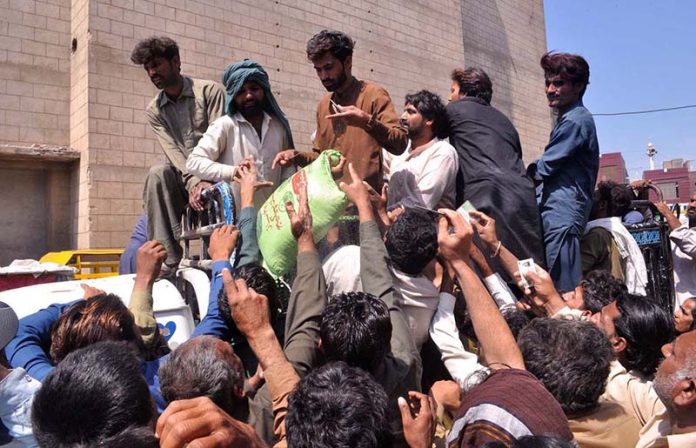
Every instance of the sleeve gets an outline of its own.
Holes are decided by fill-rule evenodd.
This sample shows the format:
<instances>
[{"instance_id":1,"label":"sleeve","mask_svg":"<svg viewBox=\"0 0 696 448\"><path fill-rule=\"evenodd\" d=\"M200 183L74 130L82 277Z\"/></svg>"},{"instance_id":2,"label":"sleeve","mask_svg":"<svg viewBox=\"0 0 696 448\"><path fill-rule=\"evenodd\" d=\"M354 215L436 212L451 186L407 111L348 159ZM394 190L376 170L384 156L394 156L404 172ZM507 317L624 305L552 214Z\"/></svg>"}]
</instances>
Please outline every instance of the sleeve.
<instances>
[{"instance_id":1,"label":"sleeve","mask_svg":"<svg viewBox=\"0 0 696 448\"><path fill-rule=\"evenodd\" d=\"M326 285L318 253L312 252L300 252L297 257L297 271L288 305L285 330L285 342L284 351L287 358L300 376L304 375L316 364L318 339L321 315L326 305Z\"/></svg>"},{"instance_id":2,"label":"sleeve","mask_svg":"<svg viewBox=\"0 0 696 448\"><path fill-rule=\"evenodd\" d=\"M227 325L221 317L218 302L218 297L223 287L222 270L226 268L232 272L232 267L228 261L218 261L213 264L210 289L208 309L206 315L194 330L191 337L192 338L203 335L213 336L223 340L228 340L230 337L230 331Z\"/></svg>"},{"instance_id":3,"label":"sleeve","mask_svg":"<svg viewBox=\"0 0 696 448\"><path fill-rule=\"evenodd\" d=\"M409 328L405 314L396 301L392 275L387 262L388 255L377 224L373 221L360 223L359 231L360 235L360 273L364 291L382 299L389 309L392 325L391 350L395 357L404 361L407 365L411 365L419 361L419 354Z\"/></svg>"},{"instance_id":4,"label":"sleeve","mask_svg":"<svg viewBox=\"0 0 696 448\"><path fill-rule=\"evenodd\" d=\"M261 259L256 232L257 218L257 210L253 207L246 207L241 210L239 217L239 222L238 226L241 236L241 242L239 254L239 260L237 264L238 268L252 263L258 263Z\"/></svg>"},{"instance_id":5,"label":"sleeve","mask_svg":"<svg viewBox=\"0 0 696 448\"><path fill-rule=\"evenodd\" d=\"M669 238L681 251L692 258L696 258L696 230L688 228L685 225L671 231Z\"/></svg>"},{"instance_id":6,"label":"sleeve","mask_svg":"<svg viewBox=\"0 0 696 448\"><path fill-rule=\"evenodd\" d=\"M477 355L465 350L460 339L454 316L455 297L448 293L441 293L437 310L431 322L430 331L430 336L441 352L441 358L451 376L464 391L471 389L468 380L473 372L487 369L479 363Z\"/></svg>"},{"instance_id":7,"label":"sleeve","mask_svg":"<svg viewBox=\"0 0 696 448\"><path fill-rule=\"evenodd\" d=\"M274 418L273 429L278 441L273 447L278 448L287 446L286 436L285 419L287 415L288 407L288 396L293 392L300 380L300 379L289 363L284 363L276 366L272 366L264 372L271 396Z\"/></svg>"},{"instance_id":8,"label":"sleeve","mask_svg":"<svg viewBox=\"0 0 696 448\"><path fill-rule=\"evenodd\" d=\"M513 293L498 273L495 273L483 279L486 287L489 291L492 297L498 306L498 308L508 305L512 305L514 306L517 301Z\"/></svg>"},{"instance_id":9,"label":"sleeve","mask_svg":"<svg viewBox=\"0 0 696 448\"><path fill-rule=\"evenodd\" d=\"M228 134L233 128L224 124L225 120L217 120L210 124L207 130L189 156L186 162L186 168L188 172L202 179L214 182L225 181L232 182L237 167L217 162L221 154L226 150Z\"/></svg>"},{"instance_id":10,"label":"sleeve","mask_svg":"<svg viewBox=\"0 0 696 448\"><path fill-rule=\"evenodd\" d=\"M390 97L387 91L379 87L372 102L371 117L365 129L366 132L377 141L380 146L389 152L396 155L402 154L406 148L408 143L408 138L406 129L401 125Z\"/></svg>"},{"instance_id":11,"label":"sleeve","mask_svg":"<svg viewBox=\"0 0 696 448\"><path fill-rule=\"evenodd\" d=\"M157 335L158 329L153 309L153 298L150 291L137 290L132 293L128 307L129 311L133 314L135 322L140 330L142 339L146 347L151 347L156 340L155 336Z\"/></svg>"},{"instance_id":12,"label":"sleeve","mask_svg":"<svg viewBox=\"0 0 696 448\"><path fill-rule=\"evenodd\" d=\"M146 112L149 123L159 142L162 149L170 163L178 170L182 173L188 192L196 184L200 181L188 172L186 166L187 163L184 151L174 139L167 125L158 114L154 113L150 108Z\"/></svg>"},{"instance_id":13,"label":"sleeve","mask_svg":"<svg viewBox=\"0 0 696 448\"><path fill-rule=\"evenodd\" d=\"M42 382L52 370L54 366L47 352L51 342L51 331L53 326L63 312L78 301L74 301L66 304L54 304L33 314L20 319L17 334L5 348L6 357L12 368L22 367L32 377Z\"/></svg>"},{"instance_id":14,"label":"sleeve","mask_svg":"<svg viewBox=\"0 0 696 448\"><path fill-rule=\"evenodd\" d=\"M541 157L533 164L535 167L535 178L542 179L553 176L583 145L585 139L583 135L582 127L576 123L568 120L564 120L558 124L552 133L550 141Z\"/></svg>"},{"instance_id":15,"label":"sleeve","mask_svg":"<svg viewBox=\"0 0 696 448\"><path fill-rule=\"evenodd\" d=\"M431 209L436 207L440 202L447 187L454 184L450 181L456 177L458 166L458 160L456 155L453 151L445 150L450 148L448 148L444 148L436 152L428 162L425 170L418 181L418 187L426 207Z\"/></svg>"}]
</instances>

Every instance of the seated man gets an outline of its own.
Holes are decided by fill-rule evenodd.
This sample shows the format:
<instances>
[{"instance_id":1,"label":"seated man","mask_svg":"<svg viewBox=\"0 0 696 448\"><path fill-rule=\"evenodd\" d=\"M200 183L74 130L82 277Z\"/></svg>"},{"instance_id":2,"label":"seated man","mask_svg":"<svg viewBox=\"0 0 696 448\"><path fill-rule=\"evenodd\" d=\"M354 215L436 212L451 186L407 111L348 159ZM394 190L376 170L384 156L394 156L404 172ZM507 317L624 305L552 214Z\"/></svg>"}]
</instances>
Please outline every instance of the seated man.
<instances>
[{"instance_id":1,"label":"seated man","mask_svg":"<svg viewBox=\"0 0 696 448\"><path fill-rule=\"evenodd\" d=\"M696 357L696 331L691 331L681 335L673 342L663 347L665 359L660 365L657 371L654 384L661 401L666 406L666 411L659 415L655 415L653 420L641 430L641 437L636 447L640 448L677 447L689 447L696 446L696 395L694 391L696 387L696 367L693 362Z\"/></svg>"},{"instance_id":2,"label":"seated man","mask_svg":"<svg viewBox=\"0 0 696 448\"><path fill-rule=\"evenodd\" d=\"M272 167L272 163L277 154L284 149L293 147L293 139L287 118L277 103L272 93L268 76L262 66L252 60L247 59L231 64L225 71L223 75L227 98L226 113L211 124L187 159L186 167L190 173L212 182L226 181L231 183L235 178L241 165L249 163L248 159L253 157L260 180L267 181L266 185L278 185L294 173L293 167ZM273 190L265 189L255 192L255 201L260 207L271 194ZM235 206L240 210L240 193L238 184L233 184L232 189L235 199Z\"/></svg>"},{"instance_id":3,"label":"seated man","mask_svg":"<svg viewBox=\"0 0 696 448\"><path fill-rule=\"evenodd\" d=\"M455 188L458 165L458 157L454 148L447 141L441 140L447 136L445 107L438 95L424 90L406 96L404 110L400 122L408 131L410 146L404 153L392 159L390 165L389 192L389 206L399 203L406 207L416 205L431 209L444 208L455 208Z\"/></svg>"},{"instance_id":4,"label":"seated man","mask_svg":"<svg viewBox=\"0 0 696 448\"><path fill-rule=\"evenodd\" d=\"M55 370L45 377L41 389L36 393L32 410L32 418L35 437L41 447L124 446L155 448L159 446L151 427L157 415L148 391L148 386L140 371L140 361L127 343L110 341L97 343L77 350L68 355Z\"/></svg>"},{"instance_id":5,"label":"seated man","mask_svg":"<svg viewBox=\"0 0 696 448\"><path fill-rule=\"evenodd\" d=\"M640 426L637 421L616 403L600 400L606 385L613 353L606 337L591 323L562 319L536 318L520 332L518 341L527 369L538 378L558 401L568 418L571 429L580 446L605 447L609 448L632 447L637 443Z\"/></svg>"},{"instance_id":6,"label":"seated man","mask_svg":"<svg viewBox=\"0 0 696 448\"><path fill-rule=\"evenodd\" d=\"M182 249L178 241L181 231L181 218L188 202L195 210L202 210L200 196L203 189L211 185L188 172L186 166L186 159L210 124L224 114L225 97L223 88L216 82L192 78L181 75L181 63L178 45L172 39L165 37L153 37L138 42L131 55L132 62L143 66L154 85L162 91L148 104L146 113L148 121L167 159L168 164L151 167L145 182L144 198L147 221L147 240L157 240L165 246L168 255L162 270L163 276L173 275L182 257Z\"/></svg>"},{"instance_id":7,"label":"seated man","mask_svg":"<svg viewBox=\"0 0 696 448\"><path fill-rule=\"evenodd\" d=\"M614 277L625 282L630 294L646 295L647 277L647 272L643 256L635 240L621 222L630 205L630 194L627 188L623 186L610 181L601 181L593 193L592 210L580 244L583 274L596 269L610 271Z\"/></svg>"}]
</instances>

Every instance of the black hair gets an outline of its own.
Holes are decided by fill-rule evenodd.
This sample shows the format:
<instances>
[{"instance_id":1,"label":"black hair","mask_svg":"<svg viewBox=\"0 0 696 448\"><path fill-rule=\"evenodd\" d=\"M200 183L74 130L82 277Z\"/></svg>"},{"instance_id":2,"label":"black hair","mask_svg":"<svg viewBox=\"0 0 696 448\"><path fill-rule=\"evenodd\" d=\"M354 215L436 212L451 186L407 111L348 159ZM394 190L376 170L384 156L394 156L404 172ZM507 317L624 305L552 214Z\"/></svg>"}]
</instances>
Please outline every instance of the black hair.
<instances>
[{"instance_id":1,"label":"black hair","mask_svg":"<svg viewBox=\"0 0 696 448\"><path fill-rule=\"evenodd\" d=\"M147 39L142 40L136 45L131 54L131 60L134 64L143 65L158 57L161 57L169 61L179 56L179 48L176 42L170 38L166 37L158 37L154 36Z\"/></svg>"},{"instance_id":2,"label":"black hair","mask_svg":"<svg viewBox=\"0 0 696 448\"><path fill-rule=\"evenodd\" d=\"M481 448L574 448L577 446L570 442L560 438L551 436L532 435L528 436L523 436L513 441L511 445L505 444L501 442L489 442L481 446Z\"/></svg>"},{"instance_id":3,"label":"black hair","mask_svg":"<svg viewBox=\"0 0 696 448\"><path fill-rule=\"evenodd\" d=\"M210 336L200 336L187 341L172 352L166 363L162 364L159 369L160 390L164 399L169 403L176 400L194 398L204 396L208 397L218 406L231 415L236 414L236 402L235 397L241 397L244 379L241 362L237 359L231 359L220 352L214 338Z\"/></svg>"},{"instance_id":4,"label":"black hair","mask_svg":"<svg viewBox=\"0 0 696 448\"><path fill-rule=\"evenodd\" d=\"M597 326L589 322L547 318L535 318L519 333L518 342L527 370L538 378L559 403L564 412L568 415L590 410L597 406L600 395L604 392L614 354L608 338Z\"/></svg>"},{"instance_id":5,"label":"black hair","mask_svg":"<svg viewBox=\"0 0 696 448\"><path fill-rule=\"evenodd\" d=\"M352 55L355 43L351 37L344 33L339 31L334 31L325 29L316 34L307 42L306 51L308 59L313 61L324 56L327 52L343 62L347 58Z\"/></svg>"},{"instance_id":6,"label":"black hair","mask_svg":"<svg viewBox=\"0 0 696 448\"><path fill-rule=\"evenodd\" d=\"M520 309L514 306L506 306L501 309L500 312L508 325L514 338L517 339L518 336L521 330L529 324L533 318L533 314L528 311Z\"/></svg>"},{"instance_id":7,"label":"black hair","mask_svg":"<svg viewBox=\"0 0 696 448\"><path fill-rule=\"evenodd\" d=\"M110 437L104 439L99 442L99 448L121 448L125 447L132 448L159 448L159 439L157 438L149 427L130 427ZM79 445L79 448L81 448L85 445Z\"/></svg>"},{"instance_id":8,"label":"black hair","mask_svg":"<svg viewBox=\"0 0 696 448\"><path fill-rule=\"evenodd\" d=\"M612 276L611 272L604 270L593 270L586 274L581 282L583 293L583 309L596 313L601 312L602 308L607 305L616 300L620 295L627 294L627 288L624 283Z\"/></svg>"},{"instance_id":9,"label":"black hair","mask_svg":"<svg viewBox=\"0 0 696 448\"><path fill-rule=\"evenodd\" d=\"M632 199L629 189L625 186L612 181L602 181L597 184L593 201L598 203L601 201L606 201L608 209L607 212L610 217L623 217L630 209Z\"/></svg>"},{"instance_id":10,"label":"black hair","mask_svg":"<svg viewBox=\"0 0 696 448\"><path fill-rule=\"evenodd\" d=\"M127 342L106 341L93 344L70 353L44 380L42 386L35 395L32 410L33 433L39 445L45 447L97 446L103 441L134 427L146 427L156 415L148 387L140 368L141 361Z\"/></svg>"},{"instance_id":11,"label":"black hair","mask_svg":"<svg viewBox=\"0 0 696 448\"><path fill-rule=\"evenodd\" d=\"M384 302L371 294L362 292L346 292L331 297L322 314L320 332L323 353L328 361L343 361L352 366L360 367L369 372L373 372L384 359L389 352L392 332L392 326L388 308Z\"/></svg>"},{"instance_id":12,"label":"black hair","mask_svg":"<svg viewBox=\"0 0 696 448\"><path fill-rule=\"evenodd\" d=\"M278 294L278 288L276 282L266 269L255 263L251 263L238 267L233 270L232 275L234 279L242 279L246 281L247 286L259 294L267 296L272 326L276 322L281 306ZM236 332L236 324L234 323L224 287L218 292L218 304L221 316L228 328Z\"/></svg>"},{"instance_id":13,"label":"black hair","mask_svg":"<svg viewBox=\"0 0 696 448\"><path fill-rule=\"evenodd\" d=\"M491 101L493 92L492 83L489 77L485 71L476 67L471 67L464 69L456 68L451 74L451 80L457 83L461 95L478 98L483 100L489 105Z\"/></svg>"},{"instance_id":14,"label":"black hair","mask_svg":"<svg viewBox=\"0 0 696 448\"><path fill-rule=\"evenodd\" d=\"M336 448L379 448L392 446L388 418L388 397L383 388L369 374L358 368L351 367L342 362L333 362L308 373L300 382L295 392L289 396L286 422L288 446L295 448L325 447Z\"/></svg>"},{"instance_id":15,"label":"black hair","mask_svg":"<svg viewBox=\"0 0 696 448\"><path fill-rule=\"evenodd\" d=\"M432 128L433 133L436 137L441 139L445 138L448 134L446 112L445 106L438 95L427 90L422 90L415 93L407 94L405 98L405 104L412 104L425 119L433 121Z\"/></svg>"},{"instance_id":16,"label":"black hair","mask_svg":"<svg viewBox=\"0 0 696 448\"><path fill-rule=\"evenodd\" d=\"M590 73L589 63L581 56L574 54L556 52L552 51L543 55L541 59L540 64L547 80L552 77L557 76L574 84L580 84L584 86L580 94L581 99L584 94L589 83Z\"/></svg>"},{"instance_id":17,"label":"black hair","mask_svg":"<svg viewBox=\"0 0 696 448\"><path fill-rule=\"evenodd\" d=\"M434 259L438 251L437 232L437 225L431 214L418 209L406 208L389 229L386 235L385 245L392 265L399 270L410 275L419 275L429 262Z\"/></svg>"},{"instance_id":18,"label":"black hair","mask_svg":"<svg viewBox=\"0 0 696 448\"><path fill-rule=\"evenodd\" d=\"M663 357L661 347L673 340L675 330L672 316L651 299L646 297L630 294L618 296L616 303L620 316L614 320L616 334L626 340L626 348L624 352L624 359L626 370L635 370L648 377L653 375Z\"/></svg>"}]
</instances>

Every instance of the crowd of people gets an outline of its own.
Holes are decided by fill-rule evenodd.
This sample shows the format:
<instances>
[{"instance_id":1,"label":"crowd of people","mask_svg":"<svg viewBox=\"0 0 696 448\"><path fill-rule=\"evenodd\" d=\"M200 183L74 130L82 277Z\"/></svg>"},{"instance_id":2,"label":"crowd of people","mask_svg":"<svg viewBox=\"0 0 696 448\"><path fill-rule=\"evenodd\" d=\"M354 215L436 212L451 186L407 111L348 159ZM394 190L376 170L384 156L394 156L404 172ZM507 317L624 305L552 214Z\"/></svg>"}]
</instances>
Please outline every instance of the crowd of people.
<instances>
[{"instance_id":1,"label":"crowd of people","mask_svg":"<svg viewBox=\"0 0 696 448\"><path fill-rule=\"evenodd\" d=\"M645 184L622 185L597 179L599 152L594 120L581 101L589 82L589 64L579 55L551 52L541 58L549 104L556 117L544 154L525 168L519 136L511 120L491 105L493 82L481 68L453 69L448 103L425 89L405 96L401 117L384 87L352 76L353 40L343 32L324 30L308 39L307 58L328 93L319 101L311 152L296 150L290 123L274 96L266 69L251 59L235 62L224 70L221 83L182 76L178 45L166 36L139 41L131 56L160 91L145 112L168 162L150 169L144 187L144 212L124 257L124 269L136 273L131 297L120 297L83 285L85 296L67 304L55 304L18 320L12 309L0 303L0 445L52 447L480 447L696 447L696 195L691 199L686 226L662 202L655 205L671 229L676 297L673 314L650 295L645 260L623 219L632 213L648 220L648 212L632 209L632 198ZM212 265L209 304L190 340L171 350L157 325L153 310L153 284L176 273L182 258L181 223L185 210L203 211L208 188L219 182L229 182L238 219L213 231L207 246ZM296 182L295 195L284 203L296 249L296 269L286 277L290 298L283 299L284 284L263 268L257 233L257 212L277 187L331 148L342 155L330 172L350 204L327 238L317 242L308 182Z\"/></svg>"}]
</instances>

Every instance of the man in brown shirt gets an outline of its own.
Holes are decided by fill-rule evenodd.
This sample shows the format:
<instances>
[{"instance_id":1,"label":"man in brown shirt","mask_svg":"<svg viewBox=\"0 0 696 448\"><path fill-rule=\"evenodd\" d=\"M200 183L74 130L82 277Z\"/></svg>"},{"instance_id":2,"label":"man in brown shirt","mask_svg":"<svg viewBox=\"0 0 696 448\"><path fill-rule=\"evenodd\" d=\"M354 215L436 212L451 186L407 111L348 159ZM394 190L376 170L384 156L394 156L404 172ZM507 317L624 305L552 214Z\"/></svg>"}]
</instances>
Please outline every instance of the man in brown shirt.
<instances>
[{"instance_id":1,"label":"man in brown shirt","mask_svg":"<svg viewBox=\"0 0 696 448\"><path fill-rule=\"evenodd\" d=\"M325 149L338 149L353 166L359 175L375 188L380 188L382 183L382 148L395 155L403 154L408 142L407 131L400 123L388 92L380 86L371 82L359 80L352 75L352 57L354 42L348 35L337 31L323 30L311 38L307 44L307 55L322 83L329 93L320 100L317 109L317 127L312 152L302 152L289 150L279 153L273 164L274 169L276 164L284 166L291 162L302 166L311 162ZM343 177L349 178L348 170L344 169Z\"/></svg>"}]
</instances>

